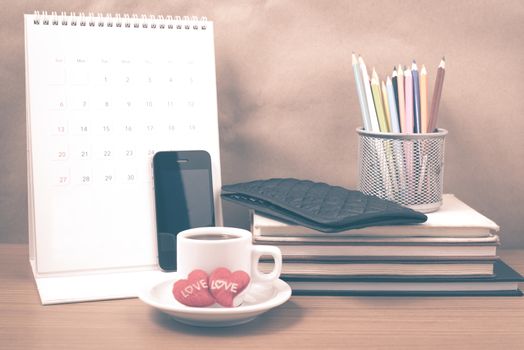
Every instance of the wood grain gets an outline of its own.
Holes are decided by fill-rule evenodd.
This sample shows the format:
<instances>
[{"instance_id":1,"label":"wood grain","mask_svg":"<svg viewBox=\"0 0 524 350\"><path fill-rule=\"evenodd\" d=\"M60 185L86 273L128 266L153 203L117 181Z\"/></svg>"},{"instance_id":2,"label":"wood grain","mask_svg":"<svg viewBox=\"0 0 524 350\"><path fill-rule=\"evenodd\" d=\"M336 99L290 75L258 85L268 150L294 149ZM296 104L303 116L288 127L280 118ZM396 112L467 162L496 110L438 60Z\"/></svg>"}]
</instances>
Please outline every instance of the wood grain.
<instances>
[{"instance_id":1,"label":"wood grain","mask_svg":"<svg viewBox=\"0 0 524 350\"><path fill-rule=\"evenodd\" d=\"M464 297L420 298L336 297L320 297L294 296L286 304L263 315L251 323L234 328L199 328L182 325L135 299L41 306L28 262L26 245L5 245L0 245L0 349L136 349L157 348L184 349L188 348L207 349L317 349L358 348L375 349L437 348L456 349L521 349L524 342L524 298L514 297ZM502 250L501 257L520 272L524 274L524 250Z\"/></svg>"}]
</instances>

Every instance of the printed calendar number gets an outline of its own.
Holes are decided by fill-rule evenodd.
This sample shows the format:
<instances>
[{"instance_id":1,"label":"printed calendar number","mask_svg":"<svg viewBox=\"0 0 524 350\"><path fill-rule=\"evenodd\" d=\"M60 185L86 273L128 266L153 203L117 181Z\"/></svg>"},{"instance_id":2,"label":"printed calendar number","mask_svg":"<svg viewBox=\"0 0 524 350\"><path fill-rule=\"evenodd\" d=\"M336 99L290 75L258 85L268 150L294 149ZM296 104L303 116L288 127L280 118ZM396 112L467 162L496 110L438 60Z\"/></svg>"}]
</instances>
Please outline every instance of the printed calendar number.
<instances>
[{"instance_id":1,"label":"printed calendar number","mask_svg":"<svg viewBox=\"0 0 524 350\"><path fill-rule=\"evenodd\" d=\"M136 153L135 149L133 148L125 148L122 153L124 158L126 159L130 159L135 157Z\"/></svg>"},{"instance_id":2,"label":"printed calendar number","mask_svg":"<svg viewBox=\"0 0 524 350\"><path fill-rule=\"evenodd\" d=\"M67 133L67 123L64 121L60 120L54 122L51 127L51 133L54 135L66 135Z\"/></svg>"},{"instance_id":3,"label":"printed calendar number","mask_svg":"<svg viewBox=\"0 0 524 350\"><path fill-rule=\"evenodd\" d=\"M88 107L88 102L86 99L82 98L78 98L72 101L72 108L76 110L86 110Z\"/></svg>"},{"instance_id":4,"label":"printed calendar number","mask_svg":"<svg viewBox=\"0 0 524 350\"><path fill-rule=\"evenodd\" d=\"M59 176L57 179L59 184L62 185L67 184L69 181L69 177L67 176Z\"/></svg>"},{"instance_id":5,"label":"printed calendar number","mask_svg":"<svg viewBox=\"0 0 524 350\"><path fill-rule=\"evenodd\" d=\"M63 144L59 144L54 147L52 155L52 159L58 161L63 161L67 160L69 155L69 151L67 145Z\"/></svg>"},{"instance_id":6,"label":"printed calendar number","mask_svg":"<svg viewBox=\"0 0 524 350\"><path fill-rule=\"evenodd\" d=\"M150 133L154 132L155 128L155 126L151 124L147 124L145 127L145 131L148 133Z\"/></svg>"},{"instance_id":7,"label":"printed calendar number","mask_svg":"<svg viewBox=\"0 0 524 350\"><path fill-rule=\"evenodd\" d=\"M97 130L100 135L108 135L112 133L113 129L113 125L104 121L105 122L103 122L97 126Z\"/></svg>"},{"instance_id":8,"label":"printed calendar number","mask_svg":"<svg viewBox=\"0 0 524 350\"><path fill-rule=\"evenodd\" d=\"M68 90L68 96L69 106L74 110L79 110L86 111L89 106L90 91L85 87L75 87Z\"/></svg>"},{"instance_id":9,"label":"printed calendar number","mask_svg":"<svg viewBox=\"0 0 524 350\"><path fill-rule=\"evenodd\" d=\"M63 111L65 110L67 105L66 102L65 94L63 92L59 91L55 91L51 90L50 95L50 96L47 100L49 110L58 111Z\"/></svg>"},{"instance_id":10,"label":"printed calendar number","mask_svg":"<svg viewBox=\"0 0 524 350\"><path fill-rule=\"evenodd\" d=\"M112 172L110 173L103 173L102 176L101 181L102 179L102 183L107 184L113 184L115 181L115 177Z\"/></svg>"},{"instance_id":11,"label":"printed calendar number","mask_svg":"<svg viewBox=\"0 0 524 350\"><path fill-rule=\"evenodd\" d=\"M83 143L72 144L71 147L71 153L73 157L73 159L78 160L84 161L89 159L91 156L91 152L90 145L83 142Z\"/></svg>"},{"instance_id":12,"label":"printed calendar number","mask_svg":"<svg viewBox=\"0 0 524 350\"><path fill-rule=\"evenodd\" d=\"M65 167L56 167L54 173L54 179L53 181L55 185L60 186L65 186L69 184L70 182L70 175L69 168Z\"/></svg>"},{"instance_id":13,"label":"printed calendar number","mask_svg":"<svg viewBox=\"0 0 524 350\"><path fill-rule=\"evenodd\" d=\"M96 159L99 160L108 161L112 160L115 154L112 144L100 143L102 144L96 145L95 144L94 149L93 151Z\"/></svg>"},{"instance_id":14,"label":"printed calendar number","mask_svg":"<svg viewBox=\"0 0 524 350\"><path fill-rule=\"evenodd\" d=\"M91 130L91 126L89 122L84 118L80 118L80 119L72 121L71 130L73 134L80 135L88 135Z\"/></svg>"},{"instance_id":15,"label":"printed calendar number","mask_svg":"<svg viewBox=\"0 0 524 350\"><path fill-rule=\"evenodd\" d=\"M98 184L107 185L111 185L115 183L116 177L114 171L111 167L107 167L104 166L95 168L95 182Z\"/></svg>"},{"instance_id":16,"label":"printed calendar number","mask_svg":"<svg viewBox=\"0 0 524 350\"><path fill-rule=\"evenodd\" d=\"M135 169L123 169L123 170L120 175L122 183L127 184L134 184L137 182L138 178L137 173Z\"/></svg>"},{"instance_id":17,"label":"printed calendar number","mask_svg":"<svg viewBox=\"0 0 524 350\"><path fill-rule=\"evenodd\" d=\"M72 169L73 177L73 183L77 185L91 185L93 181L93 178L92 171L89 167L81 166L83 167L74 168Z\"/></svg>"}]
</instances>

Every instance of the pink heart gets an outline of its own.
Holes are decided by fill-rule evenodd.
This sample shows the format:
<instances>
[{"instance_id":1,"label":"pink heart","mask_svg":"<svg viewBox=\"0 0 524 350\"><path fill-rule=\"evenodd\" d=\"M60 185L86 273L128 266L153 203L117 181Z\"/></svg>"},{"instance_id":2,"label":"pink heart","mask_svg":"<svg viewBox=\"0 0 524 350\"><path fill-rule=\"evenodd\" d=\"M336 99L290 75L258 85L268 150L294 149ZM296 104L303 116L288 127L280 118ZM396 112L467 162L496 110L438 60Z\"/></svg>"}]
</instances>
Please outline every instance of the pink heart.
<instances>
[{"instance_id":1,"label":"pink heart","mask_svg":"<svg viewBox=\"0 0 524 350\"><path fill-rule=\"evenodd\" d=\"M202 270L194 270L189 274L187 279L181 279L174 283L172 292L176 300L187 306L198 307L206 307L214 304L215 300L209 291L208 276L206 272Z\"/></svg>"},{"instance_id":2,"label":"pink heart","mask_svg":"<svg viewBox=\"0 0 524 350\"><path fill-rule=\"evenodd\" d=\"M239 270L231 273L229 269L221 267L213 271L209 278L209 289L216 302L221 305L227 307L234 307L234 298L240 294L248 285L250 281L250 277L246 272Z\"/></svg>"}]
</instances>

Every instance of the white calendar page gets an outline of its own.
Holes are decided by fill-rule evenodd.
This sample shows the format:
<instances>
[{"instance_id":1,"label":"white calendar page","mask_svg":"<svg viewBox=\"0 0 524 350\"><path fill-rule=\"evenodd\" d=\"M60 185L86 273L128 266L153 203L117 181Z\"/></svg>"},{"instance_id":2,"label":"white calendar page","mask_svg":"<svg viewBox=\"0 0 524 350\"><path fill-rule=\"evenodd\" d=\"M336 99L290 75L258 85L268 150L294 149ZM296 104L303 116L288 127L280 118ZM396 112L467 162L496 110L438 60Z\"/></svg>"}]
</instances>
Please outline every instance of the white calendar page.
<instances>
[{"instance_id":1,"label":"white calendar page","mask_svg":"<svg viewBox=\"0 0 524 350\"><path fill-rule=\"evenodd\" d=\"M30 244L36 274L77 274L121 270L154 269L157 265L157 256L151 157L159 150L206 150L211 154L217 220L221 225L219 148L213 34L212 22L197 20L128 19L25 15L26 67Z\"/></svg>"}]
</instances>

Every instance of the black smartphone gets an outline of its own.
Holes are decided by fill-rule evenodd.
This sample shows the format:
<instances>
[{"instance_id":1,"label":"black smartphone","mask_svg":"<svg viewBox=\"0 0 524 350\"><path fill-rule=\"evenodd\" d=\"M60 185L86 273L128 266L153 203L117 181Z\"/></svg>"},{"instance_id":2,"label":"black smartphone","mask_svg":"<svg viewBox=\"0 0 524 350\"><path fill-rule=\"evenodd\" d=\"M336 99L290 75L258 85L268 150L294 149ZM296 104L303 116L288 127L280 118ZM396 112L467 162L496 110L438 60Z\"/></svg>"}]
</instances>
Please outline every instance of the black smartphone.
<instances>
[{"instance_id":1,"label":"black smartphone","mask_svg":"<svg viewBox=\"0 0 524 350\"><path fill-rule=\"evenodd\" d=\"M206 151L196 150L194 151L167 151L157 152L153 158L153 166L155 201L158 253L158 258L161 269L167 271L176 271L176 237L179 232L191 228L210 226L215 226L211 162L210 156Z\"/></svg>"}]
</instances>

